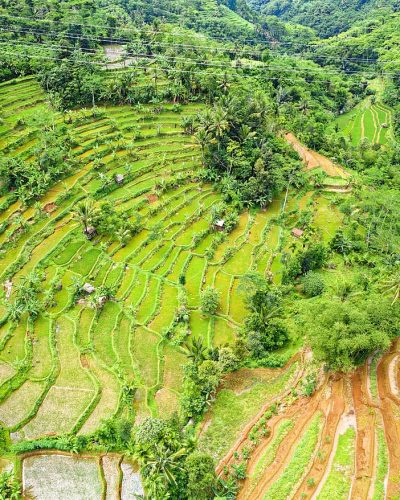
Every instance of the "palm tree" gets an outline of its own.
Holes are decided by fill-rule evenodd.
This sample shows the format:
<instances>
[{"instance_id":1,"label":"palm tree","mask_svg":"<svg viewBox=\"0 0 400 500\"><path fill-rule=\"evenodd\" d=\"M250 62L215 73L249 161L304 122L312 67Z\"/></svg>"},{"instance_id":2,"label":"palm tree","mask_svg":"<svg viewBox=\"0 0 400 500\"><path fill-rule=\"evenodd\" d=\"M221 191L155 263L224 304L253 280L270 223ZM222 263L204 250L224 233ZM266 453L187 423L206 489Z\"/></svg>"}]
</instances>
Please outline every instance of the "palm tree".
<instances>
[{"instance_id":1,"label":"palm tree","mask_svg":"<svg viewBox=\"0 0 400 500\"><path fill-rule=\"evenodd\" d=\"M79 203L76 208L73 215L74 219L81 223L83 225L85 234L88 234L90 226L92 223L97 210L94 205L94 203L92 199L89 198L84 201Z\"/></svg>"},{"instance_id":2,"label":"palm tree","mask_svg":"<svg viewBox=\"0 0 400 500\"><path fill-rule=\"evenodd\" d=\"M393 297L392 306L400 297L400 269L393 274L393 275L382 281L382 289L384 293L388 293L392 295Z\"/></svg>"},{"instance_id":3,"label":"palm tree","mask_svg":"<svg viewBox=\"0 0 400 500\"><path fill-rule=\"evenodd\" d=\"M298 105L298 109L302 112L302 114L306 115L310 108L308 101L306 99L302 99L299 103Z\"/></svg>"},{"instance_id":4,"label":"palm tree","mask_svg":"<svg viewBox=\"0 0 400 500\"><path fill-rule=\"evenodd\" d=\"M188 358L192 360L194 364L198 364L206 359L207 348L203 342L202 336L196 339L192 339L191 343L185 342L182 348L183 352L185 353Z\"/></svg>"},{"instance_id":5,"label":"palm tree","mask_svg":"<svg viewBox=\"0 0 400 500\"><path fill-rule=\"evenodd\" d=\"M176 484L176 473L184 470L184 469L179 460L187 454L187 451L184 447L175 451L164 445L157 444L153 449L149 449L144 453L141 454L141 459L144 463L143 470L142 468L144 474L150 476L160 477L166 486L173 484Z\"/></svg>"},{"instance_id":6,"label":"palm tree","mask_svg":"<svg viewBox=\"0 0 400 500\"><path fill-rule=\"evenodd\" d=\"M219 139L223 137L225 132L230 129L229 128L229 123L227 119L227 112L221 108L217 108L216 112L214 114L213 118L213 122L211 125L211 129L214 133L217 139Z\"/></svg>"},{"instance_id":7,"label":"palm tree","mask_svg":"<svg viewBox=\"0 0 400 500\"><path fill-rule=\"evenodd\" d=\"M254 137L256 134L256 132L252 132L250 127L246 124L243 124L239 130L238 137L241 143L243 143L248 139Z\"/></svg>"},{"instance_id":8,"label":"palm tree","mask_svg":"<svg viewBox=\"0 0 400 500\"><path fill-rule=\"evenodd\" d=\"M127 243L127 242L131 236L131 233L129 229L125 227L120 227L116 232L115 234L117 239L122 247L125 247Z\"/></svg>"},{"instance_id":9,"label":"palm tree","mask_svg":"<svg viewBox=\"0 0 400 500\"><path fill-rule=\"evenodd\" d=\"M202 163L204 167L205 161L205 149L210 140L210 136L206 129L202 127L198 131L194 136L197 143L200 145L202 154Z\"/></svg>"},{"instance_id":10,"label":"palm tree","mask_svg":"<svg viewBox=\"0 0 400 500\"><path fill-rule=\"evenodd\" d=\"M222 80L219 85L219 88L224 92L222 93L227 94L229 90L230 86L229 80L228 79L228 75L225 73Z\"/></svg>"},{"instance_id":11,"label":"palm tree","mask_svg":"<svg viewBox=\"0 0 400 500\"><path fill-rule=\"evenodd\" d=\"M24 312L24 308L19 304L15 303L8 303L7 305L7 309L9 317L9 318L12 322L17 321L18 321Z\"/></svg>"}]
</instances>

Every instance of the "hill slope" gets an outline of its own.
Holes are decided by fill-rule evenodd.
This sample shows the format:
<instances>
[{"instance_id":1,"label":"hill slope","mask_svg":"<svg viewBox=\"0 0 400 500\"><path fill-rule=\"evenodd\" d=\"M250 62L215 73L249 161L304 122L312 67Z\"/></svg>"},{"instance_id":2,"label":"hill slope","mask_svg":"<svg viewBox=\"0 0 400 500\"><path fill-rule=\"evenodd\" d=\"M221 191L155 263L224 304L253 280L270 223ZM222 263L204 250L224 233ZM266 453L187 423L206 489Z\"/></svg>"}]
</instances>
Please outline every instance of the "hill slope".
<instances>
[{"instance_id":1,"label":"hill slope","mask_svg":"<svg viewBox=\"0 0 400 500\"><path fill-rule=\"evenodd\" d=\"M267 15L274 15L280 17L284 20L290 21L314 28L320 36L325 37L334 35L347 29L356 21L364 19L372 14L373 10L384 8L388 10L398 10L400 7L398 0L344 0L340 2L328 0L249 0L249 3L254 7Z\"/></svg>"}]
</instances>

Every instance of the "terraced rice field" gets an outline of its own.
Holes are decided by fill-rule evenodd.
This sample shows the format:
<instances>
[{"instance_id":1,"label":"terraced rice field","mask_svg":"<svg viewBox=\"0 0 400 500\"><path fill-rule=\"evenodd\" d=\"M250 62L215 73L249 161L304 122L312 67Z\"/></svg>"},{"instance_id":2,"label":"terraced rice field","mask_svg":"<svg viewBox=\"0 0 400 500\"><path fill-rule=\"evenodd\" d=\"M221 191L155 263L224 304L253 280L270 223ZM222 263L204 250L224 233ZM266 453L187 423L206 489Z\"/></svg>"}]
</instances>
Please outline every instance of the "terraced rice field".
<instances>
[{"instance_id":1,"label":"terraced rice field","mask_svg":"<svg viewBox=\"0 0 400 500\"><path fill-rule=\"evenodd\" d=\"M203 337L210 347L233 340L245 312L242 298L237 291L240 276L251 269L264 273L272 269L278 282L281 268L280 249L291 242L290 230L305 207L314 207L315 223L324 229L324 205L331 203L328 198L314 198L311 192L290 195L286 207L279 198L265 211L243 212L238 225L221 243L210 225L210 210L221 198L210 186L196 180L201 158L199 149L190 136L184 135L181 125L183 116L197 113L201 106L189 105L178 109L172 105L109 107L71 112L66 123L77 144L73 152L81 164L75 172L56 185L33 207L23 207L20 202L9 202L9 195L0 199L0 281L10 279L14 286L31 272L41 270L44 274L41 298L52 297L51 304L31 326L23 316L16 327L5 320L7 299L4 294L0 302L0 419L10 431L14 440L35 438L62 433L89 433L95 430L103 419L116 415L135 415L138 421L147 415L170 414L177 409L185 360L176 340L168 334L179 306L186 301L190 312L190 335ZM40 136L39 115L60 124L64 118L51 111L34 79L25 78L16 82L0 85L0 101L3 121L0 127L0 150L12 155L18 152L28 161L33 158ZM143 228L124 246L101 237L89 242L72 216L75 204L89 195L99 204L106 199L133 220L140 215ZM115 298L98 311L73 300L73 283L77 278L98 287L104 284L116 288ZM220 309L214 317L203 316L199 308L201 288L210 284L219 289L222 297ZM156 180L180 179L173 189L157 195ZM113 179L118 172L126 176L122 185L113 182L110 189L104 190L104 178ZM285 227L276 225L276 217L284 210L291 214ZM137 388L133 405L122 396L132 386ZM331 216L340 218L332 206Z\"/></svg>"},{"instance_id":2,"label":"terraced rice field","mask_svg":"<svg viewBox=\"0 0 400 500\"><path fill-rule=\"evenodd\" d=\"M266 404L259 413L241 428L236 440L227 452L219 455L220 460L217 470L222 477L228 469L234 470L239 464L245 464L246 478L241 484L238 499L270 499L295 498L327 499L370 498L376 499L397 498L400 492L399 480L400 466L397 445L400 431L398 414L400 402L399 375L400 343L396 342L389 353L382 357L377 355L350 375L322 376L320 385L311 398L297 397L306 364L299 359L295 376L290 385L290 390L282 386L273 399L265 399ZM213 413L211 411L209 427L212 426Z\"/></svg>"},{"instance_id":3,"label":"terraced rice field","mask_svg":"<svg viewBox=\"0 0 400 500\"><path fill-rule=\"evenodd\" d=\"M384 145L391 137L392 112L390 108L381 102L377 101L373 103L370 97L355 107L353 110L341 116L336 120L336 124L346 137L351 139L352 144L357 145L366 140L372 144L380 144Z\"/></svg>"},{"instance_id":4,"label":"terraced rice field","mask_svg":"<svg viewBox=\"0 0 400 500\"><path fill-rule=\"evenodd\" d=\"M86 500L103 498L107 500L118 498L125 500L133 499L137 495L142 495L143 493L138 472L129 462L123 461L123 457L116 454L110 454L93 456L81 456L77 457L64 453L37 453L22 457L22 476L24 491L36 498L56 498L60 500Z\"/></svg>"}]
</instances>

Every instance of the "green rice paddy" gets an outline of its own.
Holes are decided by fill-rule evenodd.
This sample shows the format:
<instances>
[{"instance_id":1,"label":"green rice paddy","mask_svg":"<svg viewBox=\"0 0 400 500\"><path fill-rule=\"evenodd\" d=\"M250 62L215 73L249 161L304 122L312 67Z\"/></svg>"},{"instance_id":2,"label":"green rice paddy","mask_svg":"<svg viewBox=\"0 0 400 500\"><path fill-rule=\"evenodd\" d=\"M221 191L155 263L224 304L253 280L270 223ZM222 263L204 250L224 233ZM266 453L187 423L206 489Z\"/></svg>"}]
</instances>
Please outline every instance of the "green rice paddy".
<instances>
[{"instance_id":1,"label":"green rice paddy","mask_svg":"<svg viewBox=\"0 0 400 500\"><path fill-rule=\"evenodd\" d=\"M392 112L390 108L378 100L374 101L369 98L359 104L349 112L337 118L336 125L343 134L350 139L353 145L357 145L364 141L367 141L372 144L379 144L384 145L391 137Z\"/></svg>"}]
</instances>

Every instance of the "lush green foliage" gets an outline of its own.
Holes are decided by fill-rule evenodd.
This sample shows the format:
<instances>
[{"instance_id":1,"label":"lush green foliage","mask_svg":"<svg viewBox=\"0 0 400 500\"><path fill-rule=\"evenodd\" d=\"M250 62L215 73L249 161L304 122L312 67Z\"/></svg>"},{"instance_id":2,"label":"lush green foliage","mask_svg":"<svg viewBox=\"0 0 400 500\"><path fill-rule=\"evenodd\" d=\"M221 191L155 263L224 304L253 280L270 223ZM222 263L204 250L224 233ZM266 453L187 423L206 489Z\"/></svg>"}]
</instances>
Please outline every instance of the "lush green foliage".
<instances>
[{"instance_id":1,"label":"lush green foliage","mask_svg":"<svg viewBox=\"0 0 400 500\"><path fill-rule=\"evenodd\" d=\"M213 461L206 455L194 451L194 443L190 436L185 435L176 421L172 420L168 422L164 420L147 418L135 430L134 439L135 443L134 454L138 459L142 466L141 470L147 489L150 498L156 499L161 498L186 499L191 500L197 498L204 499L211 498L213 490L216 485L216 480Z\"/></svg>"},{"instance_id":2,"label":"lush green foliage","mask_svg":"<svg viewBox=\"0 0 400 500\"><path fill-rule=\"evenodd\" d=\"M310 0L302 2L294 0L250 0L251 4L259 8L264 14L278 16L285 20L298 23L313 28L323 37L331 36L345 30L354 24L357 20L361 20L368 16L372 17L376 14L374 10L382 7L386 7L388 11L399 8L398 0L366 0L362 1L354 0L348 0L338 3L327 0Z\"/></svg>"},{"instance_id":3,"label":"lush green foliage","mask_svg":"<svg viewBox=\"0 0 400 500\"><path fill-rule=\"evenodd\" d=\"M304 327L308 334L309 340L317 357L331 368L335 370L349 370L365 361L370 354L378 350L386 350L390 345L393 339L397 334L400 323L400 310L398 305L392 307L389 301L375 295L370 297L358 297L357 300L340 301L322 300L312 311L313 317L309 317Z\"/></svg>"},{"instance_id":4,"label":"lush green foliage","mask_svg":"<svg viewBox=\"0 0 400 500\"><path fill-rule=\"evenodd\" d=\"M242 288L247 292L246 303L250 313L245 319L243 334L248 349L252 357L257 358L264 358L270 352L285 345L288 339L288 330L282 320L282 296L281 291L272 287L260 276L256 274L249 274L242 278Z\"/></svg>"},{"instance_id":5,"label":"lush green foliage","mask_svg":"<svg viewBox=\"0 0 400 500\"><path fill-rule=\"evenodd\" d=\"M212 112L207 112L200 117L197 133L197 137L204 150L205 162L208 178L218 183L227 201L250 206L255 204L263 207L267 206L282 189L289 180L293 182L293 178L298 175L299 167L295 154L291 153L283 141L275 137L269 132L267 122L268 110L266 101L261 93L251 97L245 94L230 98L222 98Z\"/></svg>"},{"instance_id":6,"label":"lush green foliage","mask_svg":"<svg viewBox=\"0 0 400 500\"><path fill-rule=\"evenodd\" d=\"M73 160L71 154L71 148L74 144L73 138L65 126L56 126L45 118L45 123L43 123L44 130L39 144L35 150L35 162L28 162L20 158L4 157L0 159L0 176L3 182L1 188L3 192L14 190L18 198L25 203L31 202L32 200L44 195L50 186L57 180L67 175L76 165L76 161Z\"/></svg>"},{"instance_id":7,"label":"lush green foliage","mask_svg":"<svg viewBox=\"0 0 400 500\"><path fill-rule=\"evenodd\" d=\"M201 309L204 313L213 315L217 310L219 306L220 296L219 291L211 287L207 287L202 293L201 298Z\"/></svg>"},{"instance_id":8,"label":"lush green foliage","mask_svg":"<svg viewBox=\"0 0 400 500\"><path fill-rule=\"evenodd\" d=\"M0 500L18 500L22 499L22 489L21 485L15 477L13 473L9 472L4 472L0 474Z\"/></svg>"},{"instance_id":9,"label":"lush green foliage","mask_svg":"<svg viewBox=\"0 0 400 500\"><path fill-rule=\"evenodd\" d=\"M308 271L310 272L306 273L302 280L302 288L305 295L309 297L314 297L322 294L325 288L324 282L320 275L312 271Z\"/></svg>"}]
</instances>

